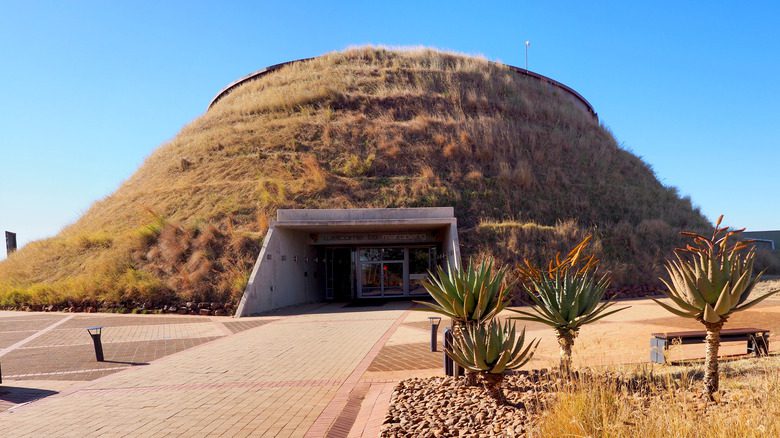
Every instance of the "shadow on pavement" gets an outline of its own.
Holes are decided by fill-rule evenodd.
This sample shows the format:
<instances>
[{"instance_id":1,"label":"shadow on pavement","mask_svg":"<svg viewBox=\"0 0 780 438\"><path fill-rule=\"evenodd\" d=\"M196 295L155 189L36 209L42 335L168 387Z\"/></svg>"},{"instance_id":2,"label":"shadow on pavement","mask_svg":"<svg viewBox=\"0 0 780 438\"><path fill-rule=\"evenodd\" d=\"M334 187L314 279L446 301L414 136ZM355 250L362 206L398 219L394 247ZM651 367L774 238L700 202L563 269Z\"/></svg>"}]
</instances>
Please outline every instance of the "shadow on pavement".
<instances>
[{"instance_id":1,"label":"shadow on pavement","mask_svg":"<svg viewBox=\"0 0 780 438\"><path fill-rule=\"evenodd\" d=\"M0 402L6 402L14 405L29 402L46 397L57 394L57 391L33 388L8 386L2 385L0 388Z\"/></svg>"},{"instance_id":2,"label":"shadow on pavement","mask_svg":"<svg viewBox=\"0 0 780 438\"><path fill-rule=\"evenodd\" d=\"M122 364L134 366L140 366L149 365L149 363L147 362L137 362L127 361L107 360L102 361L106 363Z\"/></svg>"},{"instance_id":3,"label":"shadow on pavement","mask_svg":"<svg viewBox=\"0 0 780 438\"><path fill-rule=\"evenodd\" d=\"M270 311L251 315L251 317L263 317L286 316L308 315L342 313L357 313L378 311L385 310L405 310L417 306L408 298L394 298L392 299L376 299L366 304L369 300L342 302L337 301L329 302L322 302L307 304L284 307Z\"/></svg>"}]
</instances>

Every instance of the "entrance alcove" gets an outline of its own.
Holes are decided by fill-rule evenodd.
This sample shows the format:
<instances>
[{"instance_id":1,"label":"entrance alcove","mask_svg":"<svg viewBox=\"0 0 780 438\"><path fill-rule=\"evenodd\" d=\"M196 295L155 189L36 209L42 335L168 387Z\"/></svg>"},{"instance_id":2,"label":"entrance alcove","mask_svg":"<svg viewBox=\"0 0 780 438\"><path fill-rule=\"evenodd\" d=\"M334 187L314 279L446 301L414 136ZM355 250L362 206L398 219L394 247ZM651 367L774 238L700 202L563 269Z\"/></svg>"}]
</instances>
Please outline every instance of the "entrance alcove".
<instances>
[{"instance_id":1,"label":"entrance alcove","mask_svg":"<svg viewBox=\"0 0 780 438\"><path fill-rule=\"evenodd\" d=\"M426 294L421 282L429 272L439 266L461 264L456 220L452 206L428 208L368 209L281 209L277 211L277 218L270 226L237 312L237 317L253 315L292 305L321 301L341 301L420 297Z\"/></svg>"}]
</instances>

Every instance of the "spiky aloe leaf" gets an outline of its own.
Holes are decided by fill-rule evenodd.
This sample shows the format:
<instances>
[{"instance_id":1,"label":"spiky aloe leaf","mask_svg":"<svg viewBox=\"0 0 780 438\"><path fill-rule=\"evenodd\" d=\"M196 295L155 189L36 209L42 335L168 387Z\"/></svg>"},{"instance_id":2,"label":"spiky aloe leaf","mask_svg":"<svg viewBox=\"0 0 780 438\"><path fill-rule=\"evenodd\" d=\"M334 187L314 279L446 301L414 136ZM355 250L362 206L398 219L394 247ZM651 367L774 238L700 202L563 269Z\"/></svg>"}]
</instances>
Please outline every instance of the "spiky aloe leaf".
<instances>
[{"instance_id":1,"label":"spiky aloe leaf","mask_svg":"<svg viewBox=\"0 0 780 438\"><path fill-rule=\"evenodd\" d=\"M487 325L476 325L457 332L453 343L447 350L447 354L460 365L469 370L498 374L511 369L517 369L527 363L534 354L539 341L538 339L532 341L529 345L525 345L525 328L520 337L517 337L513 321L500 322L492 319Z\"/></svg>"},{"instance_id":2,"label":"spiky aloe leaf","mask_svg":"<svg viewBox=\"0 0 780 438\"><path fill-rule=\"evenodd\" d=\"M654 302L662 307L671 313L679 316L691 318L695 318L697 313L687 312L684 311L671 306L664 303L659 300L651 298Z\"/></svg>"},{"instance_id":3,"label":"spiky aloe leaf","mask_svg":"<svg viewBox=\"0 0 780 438\"><path fill-rule=\"evenodd\" d=\"M483 323L493 318L508 305L510 286L505 280L506 267L494 268L494 263L492 259L481 260L479 265L470 262L465 269L455 268L449 265L446 271L439 266L435 273L430 273L429 278L422 284L436 303L419 302L426 307L418 310L432 311L448 316L452 319L467 325Z\"/></svg>"},{"instance_id":4,"label":"spiky aloe leaf","mask_svg":"<svg viewBox=\"0 0 780 438\"><path fill-rule=\"evenodd\" d=\"M609 283L608 275L598 276L595 271L588 272L558 271L551 277L547 277L526 283L525 290L535 305L531 307L531 312L517 309L509 309L521 315L515 319L539 322L550 326L558 330L572 330L576 332L583 325L597 320L627 308L613 309L605 314L610 305L611 301L601 302Z\"/></svg>"},{"instance_id":5,"label":"spiky aloe leaf","mask_svg":"<svg viewBox=\"0 0 780 438\"><path fill-rule=\"evenodd\" d=\"M694 241L682 249L676 250L675 259L668 261L666 265L669 281L662 279L665 286L664 292L672 300L674 305L669 305L656 301L667 310L677 315L697 319L704 322L714 324L727 319L731 313L748 308L779 292L780 290L771 291L749 302L750 294L763 273L753 276L753 270L756 252L748 243L737 240L738 235L744 230L731 230L727 227L720 227L721 216L711 237L688 232L681 233Z\"/></svg>"}]
</instances>

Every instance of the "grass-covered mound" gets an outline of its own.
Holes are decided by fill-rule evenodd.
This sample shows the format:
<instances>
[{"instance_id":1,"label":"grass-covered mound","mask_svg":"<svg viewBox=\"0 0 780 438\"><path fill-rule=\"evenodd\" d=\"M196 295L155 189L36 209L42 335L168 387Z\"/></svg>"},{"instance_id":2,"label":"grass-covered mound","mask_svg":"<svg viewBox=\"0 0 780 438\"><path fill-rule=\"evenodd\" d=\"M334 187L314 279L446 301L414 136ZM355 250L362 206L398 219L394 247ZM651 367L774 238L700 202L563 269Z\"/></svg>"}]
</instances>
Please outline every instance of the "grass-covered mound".
<instances>
[{"instance_id":1,"label":"grass-covered mound","mask_svg":"<svg viewBox=\"0 0 780 438\"><path fill-rule=\"evenodd\" d=\"M112 195L95 203L83 217L54 237L29 244L0 264L0 305L57 304L87 300L113 303L158 305L170 301L234 301L241 294L268 223L278 208L322 208L455 206L465 257L489 253L510 264L526 257L541 259L580 240L588 232L594 233L596 250L618 285L653 283L663 258L669 255L680 229L700 229L710 226L690 202L659 182L647 164L623 148L597 120L562 91L484 59L427 50L403 51L366 48L331 54L283 68L237 88L152 154L138 171Z\"/></svg>"}]
</instances>

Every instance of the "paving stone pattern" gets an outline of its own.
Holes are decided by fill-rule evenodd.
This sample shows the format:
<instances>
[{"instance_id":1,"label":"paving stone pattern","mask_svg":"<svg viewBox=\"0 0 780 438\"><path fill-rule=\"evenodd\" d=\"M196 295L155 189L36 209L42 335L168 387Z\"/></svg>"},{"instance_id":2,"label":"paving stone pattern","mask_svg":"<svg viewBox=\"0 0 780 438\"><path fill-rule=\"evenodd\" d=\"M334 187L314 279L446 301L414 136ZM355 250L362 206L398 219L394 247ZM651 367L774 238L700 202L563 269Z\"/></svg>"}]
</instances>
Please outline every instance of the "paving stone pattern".
<instances>
[{"instance_id":1,"label":"paving stone pattern","mask_svg":"<svg viewBox=\"0 0 780 438\"><path fill-rule=\"evenodd\" d=\"M43 380L90 380L110 373L99 370L108 369L112 373L128 367L148 365L152 361L212 340L217 337L205 337L200 338L112 343L104 345L105 362L97 362L92 344L27 349L21 348L11 352L2 358L2 369L6 379Z\"/></svg>"},{"instance_id":2,"label":"paving stone pattern","mask_svg":"<svg viewBox=\"0 0 780 438\"><path fill-rule=\"evenodd\" d=\"M209 320L204 320L198 323L139 325L104 327L102 332L101 339L104 344L133 341L150 341L164 339L180 339L210 337L225 335L216 325ZM20 348L25 349L60 346L93 345L92 339L85 328L62 328L58 328L37 338ZM67 321L64 325L73 321Z\"/></svg>"},{"instance_id":3,"label":"paving stone pattern","mask_svg":"<svg viewBox=\"0 0 780 438\"><path fill-rule=\"evenodd\" d=\"M46 380L55 381L93 380L135 366L145 365L150 362L226 335L231 332L223 326L222 321L232 321L228 318L215 318L149 315L130 316L126 315L47 313L0 312L0 349L6 349L1 359L3 376L7 381L20 380ZM92 340L85 328L96 325L103 326L102 342L106 362L96 362Z\"/></svg>"},{"instance_id":4,"label":"paving stone pattern","mask_svg":"<svg viewBox=\"0 0 780 438\"><path fill-rule=\"evenodd\" d=\"M443 351L433 352L430 351L430 343L413 343L411 344L405 344L389 346L385 346L374 360L367 371L388 371L417 370L443 368Z\"/></svg>"},{"instance_id":5,"label":"paving stone pattern","mask_svg":"<svg viewBox=\"0 0 780 438\"><path fill-rule=\"evenodd\" d=\"M30 336L36 332L36 330L27 330L23 331L12 331L0 332L0 349L8 347Z\"/></svg>"},{"instance_id":6,"label":"paving stone pattern","mask_svg":"<svg viewBox=\"0 0 780 438\"><path fill-rule=\"evenodd\" d=\"M233 322L226 322L222 324L229 329L232 333L236 333L263 325L269 323L273 321L273 319L259 319L255 320L240 320Z\"/></svg>"},{"instance_id":7,"label":"paving stone pattern","mask_svg":"<svg viewBox=\"0 0 780 438\"><path fill-rule=\"evenodd\" d=\"M40 330L64 318L65 314L50 315L52 316L47 315L35 316L35 315L15 317L6 317L0 318L0 332L33 331Z\"/></svg>"},{"instance_id":8,"label":"paving stone pattern","mask_svg":"<svg viewBox=\"0 0 780 438\"><path fill-rule=\"evenodd\" d=\"M74 318L63 324L60 328L78 328L82 329L93 326L113 327L124 326L155 325L170 324L197 323L207 323L211 321L209 318L203 317L175 316L145 315L132 316L130 315L76 315Z\"/></svg>"},{"instance_id":9,"label":"paving stone pattern","mask_svg":"<svg viewBox=\"0 0 780 438\"><path fill-rule=\"evenodd\" d=\"M56 394L56 391L46 390L31 388L22 388L6 385L2 385L0 388L0 412L4 411L18 404L26 403L52 395Z\"/></svg>"},{"instance_id":10,"label":"paving stone pattern","mask_svg":"<svg viewBox=\"0 0 780 438\"><path fill-rule=\"evenodd\" d=\"M137 366L0 414L0 423L10 436L161 436L166 434L188 436L222 435L227 436L303 436L330 401L346 379L403 311L391 308L387 310L374 309L371 313L342 311L288 317L228 336L153 362L146 366Z\"/></svg>"}]
</instances>

